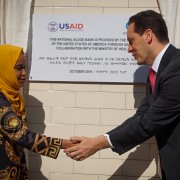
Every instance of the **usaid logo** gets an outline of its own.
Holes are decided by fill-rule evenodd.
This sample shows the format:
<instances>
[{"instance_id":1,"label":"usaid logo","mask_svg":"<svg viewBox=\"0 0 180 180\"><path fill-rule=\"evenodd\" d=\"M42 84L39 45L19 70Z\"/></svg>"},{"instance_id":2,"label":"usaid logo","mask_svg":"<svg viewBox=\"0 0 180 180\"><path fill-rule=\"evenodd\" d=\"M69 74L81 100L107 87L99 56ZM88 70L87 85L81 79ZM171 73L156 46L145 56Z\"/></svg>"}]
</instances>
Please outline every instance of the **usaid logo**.
<instances>
[{"instance_id":1,"label":"usaid logo","mask_svg":"<svg viewBox=\"0 0 180 180\"><path fill-rule=\"evenodd\" d=\"M50 22L48 25L48 30L51 32L56 32L58 29L58 24L55 22Z\"/></svg>"},{"instance_id":2,"label":"usaid logo","mask_svg":"<svg viewBox=\"0 0 180 180\"><path fill-rule=\"evenodd\" d=\"M75 31L79 30L83 30L83 24L79 23L60 23L59 25L59 29L62 30L71 30L69 31L77 30Z\"/></svg>"},{"instance_id":3,"label":"usaid logo","mask_svg":"<svg viewBox=\"0 0 180 180\"><path fill-rule=\"evenodd\" d=\"M126 24L126 29L128 29L128 21Z\"/></svg>"},{"instance_id":4,"label":"usaid logo","mask_svg":"<svg viewBox=\"0 0 180 180\"><path fill-rule=\"evenodd\" d=\"M49 22L48 25L48 30L51 32L56 32L59 28L59 31L82 31L84 27L85 26L81 23L59 23L59 24L55 22Z\"/></svg>"}]
</instances>

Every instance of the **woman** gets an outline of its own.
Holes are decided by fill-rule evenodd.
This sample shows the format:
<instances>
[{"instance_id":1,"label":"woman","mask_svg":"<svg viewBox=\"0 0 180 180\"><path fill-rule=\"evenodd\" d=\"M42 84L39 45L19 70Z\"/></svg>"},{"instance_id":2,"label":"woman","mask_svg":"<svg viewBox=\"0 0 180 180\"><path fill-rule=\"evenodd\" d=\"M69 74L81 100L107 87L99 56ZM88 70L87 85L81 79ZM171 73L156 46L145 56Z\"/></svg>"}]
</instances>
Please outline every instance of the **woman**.
<instances>
[{"instance_id":1,"label":"woman","mask_svg":"<svg viewBox=\"0 0 180 180\"><path fill-rule=\"evenodd\" d=\"M59 152L61 148L63 149L71 146L72 144L70 140L64 140L59 138L55 138L47 137L43 135L29 131L26 125L26 118L24 100L20 93L20 89L23 85L25 81L26 77L25 63L25 55L22 48L10 45L0 45L0 179L13 180L28 179L26 162L24 152L24 148L25 148L39 154L47 156L53 158L57 158Z\"/></svg>"}]
</instances>

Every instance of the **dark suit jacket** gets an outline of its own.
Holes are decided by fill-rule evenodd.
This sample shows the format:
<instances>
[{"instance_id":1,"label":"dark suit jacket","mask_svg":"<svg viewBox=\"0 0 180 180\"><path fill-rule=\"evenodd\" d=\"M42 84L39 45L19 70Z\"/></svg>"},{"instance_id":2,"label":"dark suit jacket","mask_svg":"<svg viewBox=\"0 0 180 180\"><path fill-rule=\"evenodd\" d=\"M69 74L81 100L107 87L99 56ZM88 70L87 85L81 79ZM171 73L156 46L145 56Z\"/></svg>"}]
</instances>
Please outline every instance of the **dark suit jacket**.
<instances>
[{"instance_id":1,"label":"dark suit jacket","mask_svg":"<svg viewBox=\"0 0 180 180\"><path fill-rule=\"evenodd\" d=\"M137 145L145 141L154 135L155 135L157 141L160 157L167 180L180 180L180 50L176 49L174 46L170 45L163 56L161 61L159 67L156 78L156 83L153 97L150 88L149 78L147 81L146 92L146 96L143 100L135 115L127 120L121 125L107 133L109 136L115 151L120 154L123 154Z\"/></svg>"}]
</instances>

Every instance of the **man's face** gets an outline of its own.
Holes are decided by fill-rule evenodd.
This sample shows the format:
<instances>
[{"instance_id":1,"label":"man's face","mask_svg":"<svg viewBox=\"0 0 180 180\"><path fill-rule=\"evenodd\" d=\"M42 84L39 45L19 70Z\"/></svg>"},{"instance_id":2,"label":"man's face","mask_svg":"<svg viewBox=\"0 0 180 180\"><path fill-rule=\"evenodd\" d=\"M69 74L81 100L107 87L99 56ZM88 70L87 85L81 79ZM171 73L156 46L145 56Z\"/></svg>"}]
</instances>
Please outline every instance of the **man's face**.
<instances>
[{"instance_id":1,"label":"man's face","mask_svg":"<svg viewBox=\"0 0 180 180\"><path fill-rule=\"evenodd\" d=\"M144 34L141 36L137 33L134 32L134 23L131 23L128 28L127 33L127 39L129 43L128 48L128 52L133 54L131 55L136 59L138 64L141 65L147 64L147 57L148 53L147 53L148 51L146 50L148 50L146 39Z\"/></svg>"}]
</instances>

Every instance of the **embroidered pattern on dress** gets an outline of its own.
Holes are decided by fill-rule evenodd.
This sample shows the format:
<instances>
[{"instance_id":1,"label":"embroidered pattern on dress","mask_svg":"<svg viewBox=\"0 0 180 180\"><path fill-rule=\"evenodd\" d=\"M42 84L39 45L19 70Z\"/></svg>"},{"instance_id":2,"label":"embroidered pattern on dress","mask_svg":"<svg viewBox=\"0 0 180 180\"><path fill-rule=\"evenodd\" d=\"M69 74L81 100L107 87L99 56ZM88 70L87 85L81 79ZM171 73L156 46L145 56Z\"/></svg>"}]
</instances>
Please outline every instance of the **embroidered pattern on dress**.
<instances>
[{"instance_id":1,"label":"embroidered pattern on dress","mask_svg":"<svg viewBox=\"0 0 180 180\"><path fill-rule=\"evenodd\" d=\"M0 170L0 179L3 180L19 180L20 175L20 171L19 173L16 167L10 167L12 168L8 167L4 170Z\"/></svg>"},{"instance_id":2,"label":"embroidered pattern on dress","mask_svg":"<svg viewBox=\"0 0 180 180\"><path fill-rule=\"evenodd\" d=\"M18 157L14 151L12 146L6 141L5 143L6 153L8 157L10 160L11 161L15 164L18 164L16 165L20 164L20 157Z\"/></svg>"},{"instance_id":3,"label":"embroidered pattern on dress","mask_svg":"<svg viewBox=\"0 0 180 180\"><path fill-rule=\"evenodd\" d=\"M31 150L39 154L40 154L54 158L57 158L58 153L59 153L62 142L62 139L58 138L52 138L44 136L42 136L38 134L37 134L33 145ZM45 149L44 147L45 145Z\"/></svg>"},{"instance_id":4,"label":"embroidered pattern on dress","mask_svg":"<svg viewBox=\"0 0 180 180\"><path fill-rule=\"evenodd\" d=\"M27 131L27 127L24 124L22 120L18 118L11 107L3 107L1 108L0 109L0 128L3 133L7 135L10 139L17 140L21 138L23 134Z\"/></svg>"}]
</instances>

